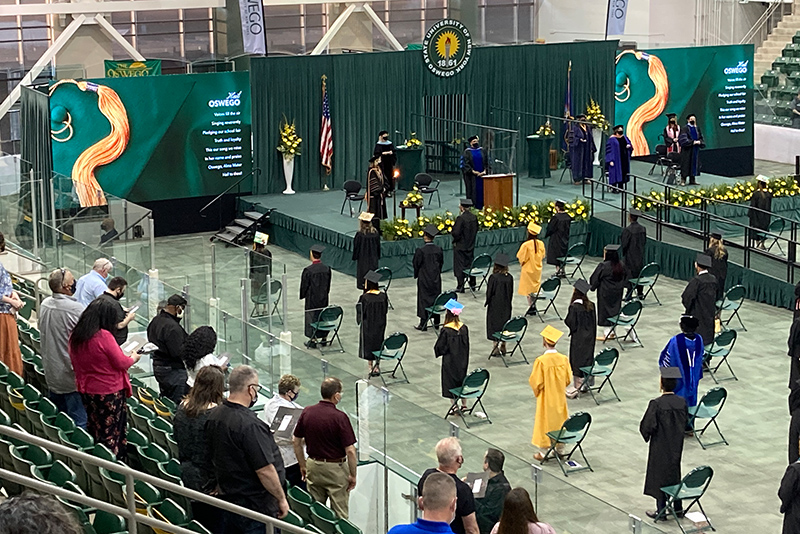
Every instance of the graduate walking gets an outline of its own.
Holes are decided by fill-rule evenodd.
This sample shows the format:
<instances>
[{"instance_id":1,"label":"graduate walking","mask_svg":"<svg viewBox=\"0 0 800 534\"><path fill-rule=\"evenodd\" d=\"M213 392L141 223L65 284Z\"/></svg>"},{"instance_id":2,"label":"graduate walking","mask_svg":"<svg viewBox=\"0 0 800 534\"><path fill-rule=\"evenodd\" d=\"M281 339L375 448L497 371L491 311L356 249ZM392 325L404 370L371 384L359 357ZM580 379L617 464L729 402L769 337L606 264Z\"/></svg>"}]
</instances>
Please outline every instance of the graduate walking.
<instances>
[{"instance_id":1,"label":"graduate walking","mask_svg":"<svg viewBox=\"0 0 800 534\"><path fill-rule=\"evenodd\" d=\"M360 325L359 336L359 357L368 361L370 377L380 375L379 362L376 363L375 351L380 351L384 340L388 311L388 296L379 290L378 283L381 277L374 270L365 274L366 292L361 295L356 306L356 323Z\"/></svg>"},{"instance_id":2,"label":"graduate walking","mask_svg":"<svg viewBox=\"0 0 800 534\"><path fill-rule=\"evenodd\" d=\"M378 133L378 138L372 154L380 158L380 168L385 181L385 187L387 196L391 196L391 194L394 190L394 169L397 159L395 148L393 144L389 139L389 133L385 129Z\"/></svg>"},{"instance_id":3,"label":"graduate walking","mask_svg":"<svg viewBox=\"0 0 800 534\"><path fill-rule=\"evenodd\" d=\"M454 223L451 233L453 244L453 269L457 282L456 292L463 293L465 289L466 276L464 271L471 269L474 255L475 242L478 230L478 221L476 215L470 210L474 203L470 198L460 200L459 208L460 212ZM476 284L475 276L469 276L469 287L474 291Z\"/></svg>"},{"instance_id":4,"label":"graduate walking","mask_svg":"<svg viewBox=\"0 0 800 534\"><path fill-rule=\"evenodd\" d=\"M757 208L749 210L749 224L753 229L751 232L753 240L755 240L759 249L765 249L764 241L766 237L763 232L767 232L769 228L771 220L772 193L767 189L768 179L762 175L757 176L757 183L758 189L752 194L750 202L751 208Z\"/></svg>"},{"instance_id":5,"label":"graduate walking","mask_svg":"<svg viewBox=\"0 0 800 534\"><path fill-rule=\"evenodd\" d=\"M546 433L558 431L569 416L565 393L565 389L570 383L572 379L572 373L568 358L556 350L555 346L564 333L548 324L540 334L542 338L544 353L535 360L529 380L529 384L536 399L536 410L532 440L532 444L540 449L534 456L536 460L541 461L545 460L545 455L552 444ZM560 454L562 447L557 445L555 453Z\"/></svg>"},{"instance_id":6,"label":"graduate walking","mask_svg":"<svg viewBox=\"0 0 800 534\"><path fill-rule=\"evenodd\" d=\"M689 281L681 296L686 315L694 316L699 323L697 331L705 345L709 345L713 342L715 329L717 280L709 271L712 266L712 260L708 255L698 254L695 263L696 276Z\"/></svg>"},{"instance_id":7,"label":"graduate walking","mask_svg":"<svg viewBox=\"0 0 800 534\"><path fill-rule=\"evenodd\" d=\"M380 156L373 156L369 161L369 165L365 198L369 212L373 214L372 224L379 233L380 231L380 220L389 218L385 201L387 190L386 182L387 178L383 174L380 167L381 161Z\"/></svg>"},{"instance_id":8,"label":"graduate walking","mask_svg":"<svg viewBox=\"0 0 800 534\"><path fill-rule=\"evenodd\" d=\"M788 354L790 358L790 368L789 387L791 390L798 388L798 382L800 379L800 317L796 317L791 326L788 341Z\"/></svg>"},{"instance_id":9,"label":"graduate walking","mask_svg":"<svg viewBox=\"0 0 800 534\"><path fill-rule=\"evenodd\" d=\"M689 178L689 185L696 185L696 177L700 175L700 166L699 157L700 149L705 148L705 142L701 131L697 125L694 113L687 116L687 124L681 128L678 139L680 147L681 177L680 185L686 185L686 179Z\"/></svg>"},{"instance_id":10,"label":"graduate walking","mask_svg":"<svg viewBox=\"0 0 800 534\"><path fill-rule=\"evenodd\" d=\"M569 147L572 176L574 185L578 185L589 179L593 178L593 162L594 154L597 150L592 134L592 129L590 124L586 122L586 114L581 114L575 117L575 122L570 122Z\"/></svg>"},{"instance_id":11,"label":"graduate walking","mask_svg":"<svg viewBox=\"0 0 800 534\"><path fill-rule=\"evenodd\" d=\"M414 277L417 281L417 315L421 322L414 328L421 331L426 331L428 313L425 308L431 307L442 290L441 279L441 273L444 259L442 249L433 242L435 236L439 233L437 228L433 225L428 225L423 232L424 245L416 250L412 261ZM434 327L438 329L439 319L438 315L433 315Z\"/></svg>"},{"instance_id":12,"label":"graduate walking","mask_svg":"<svg viewBox=\"0 0 800 534\"><path fill-rule=\"evenodd\" d=\"M453 395L450 390L462 386L468 371L470 342L469 341L469 331L466 325L462 323L460 317L464 305L452 299L445 304L446 311L444 325L440 330L434 349L435 357L442 357L441 376L441 393L444 398L452 399ZM466 399L461 399L461 410L467 410Z\"/></svg>"},{"instance_id":13,"label":"graduate walking","mask_svg":"<svg viewBox=\"0 0 800 534\"><path fill-rule=\"evenodd\" d=\"M502 331L505 324L511 318L512 312L513 288L513 277L508 270L509 258L506 254L499 253L494 260L493 274L488 279L485 302L486 312L486 333L488 341L493 341L494 345L491 354L494 355L506 352L505 342L500 343L493 338L493 334Z\"/></svg>"},{"instance_id":14,"label":"graduate walking","mask_svg":"<svg viewBox=\"0 0 800 534\"><path fill-rule=\"evenodd\" d=\"M728 265L728 253L724 245L722 233L717 231L710 233L709 247L703 253L711 258L711 266L708 271L715 277L717 284L716 300L720 300L723 298L726 284Z\"/></svg>"},{"instance_id":15,"label":"graduate walking","mask_svg":"<svg viewBox=\"0 0 800 534\"><path fill-rule=\"evenodd\" d=\"M573 384L566 389L566 396L575 399L581 391L593 384L584 384L585 376L579 368L592 366L594 357L596 337L596 311L593 303L589 300L588 295L591 288L586 280L580 279L575 282L570 305L565 319L565 323L569 330L570 344L569 361L573 376Z\"/></svg>"},{"instance_id":16,"label":"graduate walking","mask_svg":"<svg viewBox=\"0 0 800 534\"><path fill-rule=\"evenodd\" d=\"M800 457L800 379L795 384L789 396L790 425L789 430L788 455L789 464L796 462Z\"/></svg>"},{"instance_id":17,"label":"graduate walking","mask_svg":"<svg viewBox=\"0 0 800 534\"><path fill-rule=\"evenodd\" d=\"M367 212L362 212L359 216L359 229L354 237L352 260L356 262L357 271L356 274L356 284L358 289L365 290L364 278L367 272L377 270L380 257L381 239L379 231L375 229L372 223L374 214Z\"/></svg>"},{"instance_id":18,"label":"graduate walking","mask_svg":"<svg viewBox=\"0 0 800 534\"><path fill-rule=\"evenodd\" d=\"M304 269L301 276L300 291L299 298L304 301L305 317L305 336L310 339L304 344L309 348L316 348L316 343L312 341L315 331L312 323L316 321L322 308L328 306L331 281L331 269L322 263L321 256L326 247L316 244L311 247L310 254L311 264ZM327 332L324 331L322 344L326 345Z\"/></svg>"},{"instance_id":19,"label":"graduate walking","mask_svg":"<svg viewBox=\"0 0 800 534\"><path fill-rule=\"evenodd\" d=\"M697 406L698 384L702 376L704 346L700 336L694 332L698 325L697 319L691 316L683 315L680 321L681 333L672 337L659 355L659 367L674 367L679 369L680 375L674 391L677 396L685 399L687 406L692 407Z\"/></svg>"},{"instance_id":20,"label":"graduate walking","mask_svg":"<svg viewBox=\"0 0 800 534\"><path fill-rule=\"evenodd\" d=\"M604 247L604 260L595 269L590 278L590 288L597 292L597 325L604 327L604 336L599 338L603 340L610 332L612 325L609 319L618 315L621 305L624 289L628 286L629 274L626 265L621 262L619 258L620 245L612 244Z\"/></svg>"},{"instance_id":21,"label":"graduate walking","mask_svg":"<svg viewBox=\"0 0 800 534\"><path fill-rule=\"evenodd\" d=\"M647 240L646 233L646 229L637 221L642 214L638 209L629 209L629 224L623 230L621 236L621 249L625 264L632 279L638 278L644 265L644 251ZM643 287L638 285L636 287L630 286L624 300L626 301L631 300L634 288L640 301L643 299Z\"/></svg>"},{"instance_id":22,"label":"graduate walking","mask_svg":"<svg viewBox=\"0 0 800 534\"><path fill-rule=\"evenodd\" d=\"M653 497L656 501L656 510L646 512L648 517L655 519L659 511L665 507L668 497L660 490L663 487L680 483L681 477L681 462L684 440L684 432L688 419L687 405L684 399L674 393L677 383L681 376L679 370L673 367L665 367L660 369L661 396L650 401L639 427L640 433L649 447L644 490L644 494ZM674 505L677 514L682 517L682 504L677 500Z\"/></svg>"},{"instance_id":23,"label":"graduate walking","mask_svg":"<svg viewBox=\"0 0 800 534\"><path fill-rule=\"evenodd\" d=\"M563 265L561 265L558 259L566 256L569 247L570 229L572 218L565 210L565 202L562 200L555 200L555 212L548 223L545 237L549 239L547 246L547 264L556 266L556 275L560 277L566 277Z\"/></svg>"},{"instance_id":24,"label":"graduate walking","mask_svg":"<svg viewBox=\"0 0 800 534\"><path fill-rule=\"evenodd\" d=\"M546 253L544 243L538 237L541 231L541 226L532 221L527 224L527 236L526 240L520 247L517 253L517 258L520 263L521 269L518 294L526 296L529 307L525 315L537 315L535 296L540 289L542 272L542 263Z\"/></svg>"},{"instance_id":25,"label":"graduate walking","mask_svg":"<svg viewBox=\"0 0 800 534\"><path fill-rule=\"evenodd\" d=\"M800 461L796 461L787 467L781 482L778 495L781 502L780 511L784 516L782 534L800 534Z\"/></svg>"},{"instance_id":26,"label":"graduate walking","mask_svg":"<svg viewBox=\"0 0 800 534\"><path fill-rule=\"evenodd\" d=\"M606 170L608 174L608 181L610 185L623 188L630 178L630 164L632 152L632 144L629 138L624 135L624 128L621 124L613 127L613 134L607 141L605 149L605 154ZM618 190L612 189L612 193L618 193Z\"/></svg>"}]
</instances>

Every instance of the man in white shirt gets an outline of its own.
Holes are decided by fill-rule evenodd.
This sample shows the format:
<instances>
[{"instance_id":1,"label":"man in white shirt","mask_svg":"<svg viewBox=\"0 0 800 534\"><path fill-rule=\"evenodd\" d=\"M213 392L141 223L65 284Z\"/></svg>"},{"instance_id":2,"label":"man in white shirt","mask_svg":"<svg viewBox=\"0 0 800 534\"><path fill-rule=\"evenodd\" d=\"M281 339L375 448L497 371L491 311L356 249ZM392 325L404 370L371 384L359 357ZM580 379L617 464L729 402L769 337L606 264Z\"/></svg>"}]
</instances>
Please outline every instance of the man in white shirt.
<instances>
[{"instance_id":1,"label":"man in white shirt","mask_svg":"<svg viewBox=\"0 0 800 534\"><path fill-rule=\"evenodd\" d=\"M87 306L96 298L104 293L107 288L107 280L110 272L113 268L112 262L105 258L99 258L94 263L92 271L83 276L78 280L76 289L74 294L78 302Z\"/></svg>"},{"instance_id":2,"label":"man in white shirt","mask_svg":"<svg viewBox=\"0 0 800 534\"><path fill-rule=\"evenodd\" d=\"M265 404L262 417L267 424L271 425L280 407L284 406L293 408L302 409L302 407L295 402L298 396L301 383L298 377L287 373L280 378L278 386L278 392ZM295 453L291 436L294 429L293 427L288 437L275 436L275 440L279 448L284 464L286 481L293 486L298 486L305 490L306 485L301 473L299 464Z\"/></svg>"}]
</instances>

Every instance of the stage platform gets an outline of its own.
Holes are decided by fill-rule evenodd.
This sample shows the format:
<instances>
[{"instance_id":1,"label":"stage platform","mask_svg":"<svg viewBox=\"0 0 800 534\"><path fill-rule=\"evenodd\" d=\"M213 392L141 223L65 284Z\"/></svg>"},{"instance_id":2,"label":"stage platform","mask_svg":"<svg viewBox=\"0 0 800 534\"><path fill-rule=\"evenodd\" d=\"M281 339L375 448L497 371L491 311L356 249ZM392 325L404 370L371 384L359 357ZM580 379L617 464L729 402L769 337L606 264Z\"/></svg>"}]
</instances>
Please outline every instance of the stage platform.
<instances>
[{"instance_id":1,"label":"stage platform","mask_svg":"<svg viewBox=\"0 0 800 534\"><path fill-rule=\"evenodd\" d=\"M321 243L326 246L325 262L336 270L349 275L355 275L355 266L352 260L352 241L358 226L359 203L353 203L353 217L346 203L342 212L343 192L338 190L305 192L288 195L277 194L244 196L239 198L238 211L274 209L269 225L270 243L305 256L313 243ZM552 171L552 178L543 187L541 180L532 180L524 176L520 179L518 204L559 198L570 202L582 196L582 187L572 185L568 170L560 181L562 170ZM522 228L511 228L479 233L476 245L476 255L483 253L496 254L502 252L514 259L526 231ZM391 268L395 278L412 277L411 256L421 244L421 238L395 242L382 241L381 265ZM426 197L426 205L422 213L434 214L449 211L457 214L459 198L463 196L463 185L459 175L443 175L440 190L441 208L435 194L431 204ZM445 271L452 270L451 240L449 236L440 236L435 240L445 251ZM699 179L702 185L731 183L752 177L731 178L705 174ZM399 204L405 196L405 191L400 191L392 198L386 200L390 218L401 215ZM572 242L586 240L587 224L572 224ZM631 173L646 177L652 165L634 160ZM596 212L617 211L614 207L597 204ZM775 165L760 170L757 162L757 171L777 175ZM606 200L615 203L620 201L609 199L614 195L606 195ZM651 178L660 180L657 172Z\"/></svg>"}]
</instances>

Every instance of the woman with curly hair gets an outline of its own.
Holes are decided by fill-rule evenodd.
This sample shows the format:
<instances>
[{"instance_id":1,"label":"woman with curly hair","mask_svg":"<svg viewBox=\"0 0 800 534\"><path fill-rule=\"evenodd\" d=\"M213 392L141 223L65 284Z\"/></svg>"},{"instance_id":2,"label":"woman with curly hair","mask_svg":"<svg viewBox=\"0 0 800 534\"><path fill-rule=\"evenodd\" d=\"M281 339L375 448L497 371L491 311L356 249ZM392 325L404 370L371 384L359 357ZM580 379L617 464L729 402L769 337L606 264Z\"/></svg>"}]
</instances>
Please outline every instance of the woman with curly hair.
<instances>
[{"instance_id":1,"label":"woman with curly hair","mask_svg":"<svg viewBox=\"0 0 800 534\"><path fill-rule=\"evenodd\" d=\"M184 363L187 370L187 383L190 388L194 386L195 380L198 373L202 368L211 365L219 366L225 370L228 365L228 358L222 356L218 357L212 353L216 347L217 339L216 331L209 326L201 326L196 329L189 335L184 343L182 357Z\"/></svg>"}]
</instances>

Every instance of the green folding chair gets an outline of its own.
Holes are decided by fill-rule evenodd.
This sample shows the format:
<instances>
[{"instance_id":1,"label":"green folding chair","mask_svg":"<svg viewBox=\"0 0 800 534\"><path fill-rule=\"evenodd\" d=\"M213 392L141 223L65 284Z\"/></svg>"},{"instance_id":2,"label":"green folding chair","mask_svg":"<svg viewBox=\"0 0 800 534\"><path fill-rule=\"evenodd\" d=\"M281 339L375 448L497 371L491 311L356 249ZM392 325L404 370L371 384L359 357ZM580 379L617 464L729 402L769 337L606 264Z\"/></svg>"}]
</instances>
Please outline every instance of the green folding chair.
<instances>
[{"instance_id":1,"label":"green folding chair","mask_svg":"<svg viewBox=\"0 0 800 534\"><path fill-rule=\"evenodd\" d=\"M481 289L486 282L488 276L493 266L493 261L491 256L487 253L483 253L473 259L471 267L463 271L464 276L477 279L480 278L480 282L474 290L472 286L470 286L470 290L474 298L477 298L475 293L481 290Z\"/></svg>"},{"instance_id":2,"label":"green folding chair","mask_svg":"<svg viewBox=\"0 0 800 534\"><path fill-rule=\"evenodd\" d=\"M153 476L160 477L160 472L159 465L168 462L170 458L166 450L165 450L155 443L150 443L143 447L137 447L140 459L145 472Z\"/></svg>"},{"instance_id":3,"label":"green folding chair","mask_svg":"<svg viewBox=\"0 0 800 534\"><path fill-rule=\"evenodd\" d=\"M304 523L308 525L312 523L311 507L314 502L313 497L307 492L301 488L294 486L288 488L286 493L290 509L300 516Z\"/></svg>"},{"instance_id":4,"label":"green folding chair","mask_svg":"<svg viewBox=\"0 0 800 534\"><path fill-rule=\"evenodd\" d=\"M503 327L502 331L493 333L492 337L499 342L506 343L514 343L511 352L498 350L498 353L490 353L489 360L493 357L500 357L506 368L511 364L520 364L522 363L529 364L521 344L527 331L528 323L527 318L523 316L517 316L508 320ZM510 362L507 360L512 358L518 348L522 357L522 361L514 361Z\"/></svg>"},{"instance_id":5,"label":"green folding chair","mask_svg":"<svg viewBox=\"0 0 800 534\"><path fill-rule=\"evenodd\" d=\"M641 301L637 300L632 300L622 306L619 313L615 316L608 319L612 324L612 328L603 340L604 345L610 339L615 339L622 350L626 350L622 344L620 340L626 340L633 335L634 342L640 347L644 347L635 331L635 327L641 315L643 305ZM628 328L628 330L622 338L616 334L618 328Z\"/></svg>"},{"instance_id":6,"label":"green folding chair","mask_svg":"<svg viewBox=\"0 0 800 534\"><path fill-rule=\"evenodd\" d=\"M551 446L540 463L543 463L550 459L551 455L555 457L561 469L565 476L570 476L565 468L564 463L570 462L572 456L576 451L579 451L586 465L579 467L571 467L570 472L574 473L580 471L587 470L594 471L588 461L582 448L582 443L588 433L592 419L591 415L587 412L579 412L570 416L562 425L561 429L557 431L546 432L551 441ZM572 448L562 461L562 455L556 453L556 448L560 445L572 445Z\"/></svg>"},{"instance_id":7,"label":"green folding chair","mask_svg":"<svg viewBox=\"0 0 800 534\"><path fill-rule=\"evenodd\" d=\"M785 256L785 254L779 242L781 235L785 229L785 220L782 218L777 218L771 222L768 228L768 234L765 234L765 241L771 239L771 243L767 246L765 251L770 252L773 247L777 245L780 255ZM798 93L795 90L793 97Z\"/></svg>"},{"instance_id":8,"label":"green folding chair","mask_svg":"<svg viewBox=\"0 0 800 534\"><path fill-rule=\"evenodd\" d=\"M40 466L34 465L30 467L30 474L35 479L55 486L62 487L68 482L72 482L73 484L77 484L77 475L66 464L56 459L51 465L44 465Z\"/></svg>"},{"instance_id":9,"label":"green folding chair","mask_svg":"<svg viewBox=\"0 0 800 534\"><path fill-rule=\"evenodd\" d=\"M381 267L376 270L376 274L380 275L380 279L378 282L378 286L380 290L386 294L388 303L390 309L394 309L391 303L388 292L390 286L393 278L393 273L391 269L387 267Z\"/></svg>"},{"instance_id":10,"label":"green folding chair","mask_svg":"<svg viewBox=\"0 0 800 534\"><path fill-rule=\"evenodd\" d=\"M565 256L557 258L558 266L563 270L568 281L571 282L570 278L574 277L577 272L580 272L582 278L586 278L581 268L582 263L584 260L587 253L587 245L581 241L569 247ZM566 276L566 266L574 267L572 273Z\"/></svg>"},{"instance_id":11,"label":"green folding chair","mask_svg":"<svg viewBox=\"0 0 800 534\"><path fill-rule=\"evenodd\" d=\"M661 268L659 264L655 262L651 262L643 267L640 272L638 277L629 280L629 282L633 287L640 286L646 288L643 293L642 300L646 300L647 297L651 292L655 298L658 305L662 305L654 289L654 287L661 273ZM631 297L633 296L633 292L631 292Z\"/></svg>"},{"instance_id":12,"label":"green folding chair","mask_svg":"<svg viewBox=\"0 0 800 534\"><path fill-rule=\"evenodd\" d=\"M282 295L282 282L278 279L273 279L269 282L264 282L259 289L257 293L251 296L251 300L254 305L250 317L256 318L272 316L277 314L279 321L283 322L279 307Z\"/></svg>"},{"instance_id":13,"label":"green folding chair","mask_svg":"<svg viewBox=\"0 0 800 534\"><path fill-rule=\"evenodd\" d=\"M537 314L543 324L545 322L544 317L548 310L552 307L559 319L562 319L555 304L555 299L556 299L561 287L561 278L554 276L540 283L539 290L534 297L534 303L540 300L547 301L547 305L544 310L537 310Z\"/></svg>"},{"instance_id":14,"label":"green folding chair","mask_svg":"<svg viewBox=\"0 0 800 534\"><path fill-rule=\"evenodd\" d=\"M700 400L697 406L688 408L690 426L694 429L694 436L704 450L711 446L722 444L728 445L727 441L721 432L716 420L724 405L727 398L727 390L723 387L717 386L706 392ZM721 439L711 443L704 443L700 438L712 423L715 427ZM708 419L704 427L698 431L696 422L700 419Z\"/></svg>"},{"instance_id":15,"label":"green folding chair","mask_svg":"<svg viewBox=\"0 0 800 534\"><path fill-rule=\"evenodd\" d=\"M427 317L425 324L428 325L428 323L435 328L437 327L433 320L433 316L442 316L445 312L445 304L451 300L457 300L457 293L454 291L445 291L436 297L432 306L426 307Z\"/></svg>"},{"instance_id":16,"label":"green folding chair","mask_svg":"<svg viewBox=\"0 0 800 534\"><path fill-rule=\"evenodd\" d=\"M407 349L408 343L408 336L401 332L395 332L385 339L379 351L373 351L373 355L377 358L379 365L383 362L396 362L394 369L390 372L381 370L379 375L384 385L388 385L383 375L389 374L396 381L392 383L410 383L402 366L402 361ZM396 373L399 368L403 376L402 380L397 378Z\"/></svg>"},{"instance_id":17,"label":"green folding chair","mask_svg":"<svg viewBox=\"0 0 800 534\"><path fill-rule=\"evenodd\" d=\"M336 528L336 534L362 534L362 530L347 519L340 518L337 523Z\"/></svg>"},{"instance_id":18,"label":"green folding chair","mask_svg":"<svg viewBox=\"0 0 800 534\"><path fill-rule=\"evenodd\" d=\"M674 505L676 500L680 500L684 505L684 516L696 502L709 526L712 530L716 531L704 510L700 502L700 498L704 495L713 477L713 469L708 466L701 466L693 469L686 475L683 478L679 484L662 487L661 491L668 496L665 506L659 511L654 519L654 523L665 518L668 513L672 515L679 527L682 533L686 533L675 511ZM688 507L685 503L689 501Z\"/></svg>"},{"instance_id":19,"label":"green folding chair","mask_svg":"<svg viewBox=\"0 0 800 534\"><path fill-rule=\"evenodd\" d=\"M489 370L478 368L473 371L466 376L461 387L450 389L449 392L453 395L452 404L444 419L452 415L459 415L467 428L471 428L465 417L467 414L472 415L476 407L479 405L484 416L480 422L492 424L487 412L482 403L482 399L488 387L490 376ZM474 400L473 405L465 410L459 407L461 399Z\"/></svg>"},{"instance_id":20,"label":"green folding chair","mask_svg":"<svg viewBox=\"0 0 800 534\"><path fill-rule=\"evenodd\" d=\"M338 519L334 512L329 508L323 504L316 501L311 504L311 514L312 524L325 534L336 534L336 527Z\"/></svg>"},{"instance_id":21,"label":"green folding chair","mask_svg":"<svg viewBox=\"0 0 800 534\"><path fill-rule=\"evenodd\" d=\"M317 320L309 324L313 330L313 333L310 341L316 344L322 354L330 352L323 349L323 341L328 345L332 346L335 339L339 344L341 353L346 352L339 336L339 330L341 326L343 315L343 309L339 306L334 305L323 308L318 315ZM323 339L323 334L327 335Z\"/></svg>"},{"instance_id":22,"label":"green folding chair","mask_svg":"<svg viewBox=\"0 0 800 534\"><path fill-rule=\"evenodd\" d=\"M736 342L738 335L736 330L724 330L715 336L715 338L711 345L706 345L704 353L704 366L706 371L711 375L713 380L717 383L722 380L738 380L733 370L728 361L728 358ZM732 376L718 379L716 374L723 363L726 364ZM712 364L715 358L719 359L715 365Z\"/></svg>"},{"instance_id":23,"label":"green folding chair","mask_svg":"<svg viewBox=\"0 0 800 534\"><path fill-rule=\"evenodd\" d=\"M743 303L746 293L745 287L741 285L736 285L727 290L723 298L716 302L717 311L720 318L721 325L727 329L730 322L734 316L737 318L743 330L748 331L743 323L739 314L739 310ZM732 312L726 321L723 321L721 315L723 311Z\"/></svg>"},{"instance_id":24,"label":"green folding chair","mask_svg":"<svg viewBox=\"0 0 800 534\"><path fill-rule=\"evenodd\" d=\"M602 389L607 383L610 387L616 399L621 401L611 382L611 377L619 360L619 351L614 348L603 348L595 357L592 366L580 367L580 371L584 373L585 377L584 380L588 380L590 377L595 378L603 378L598 386L586 386L596 404L599 406L600 402L595 395L595 391L599 394Z\"/></svg>"}]
</instances>

